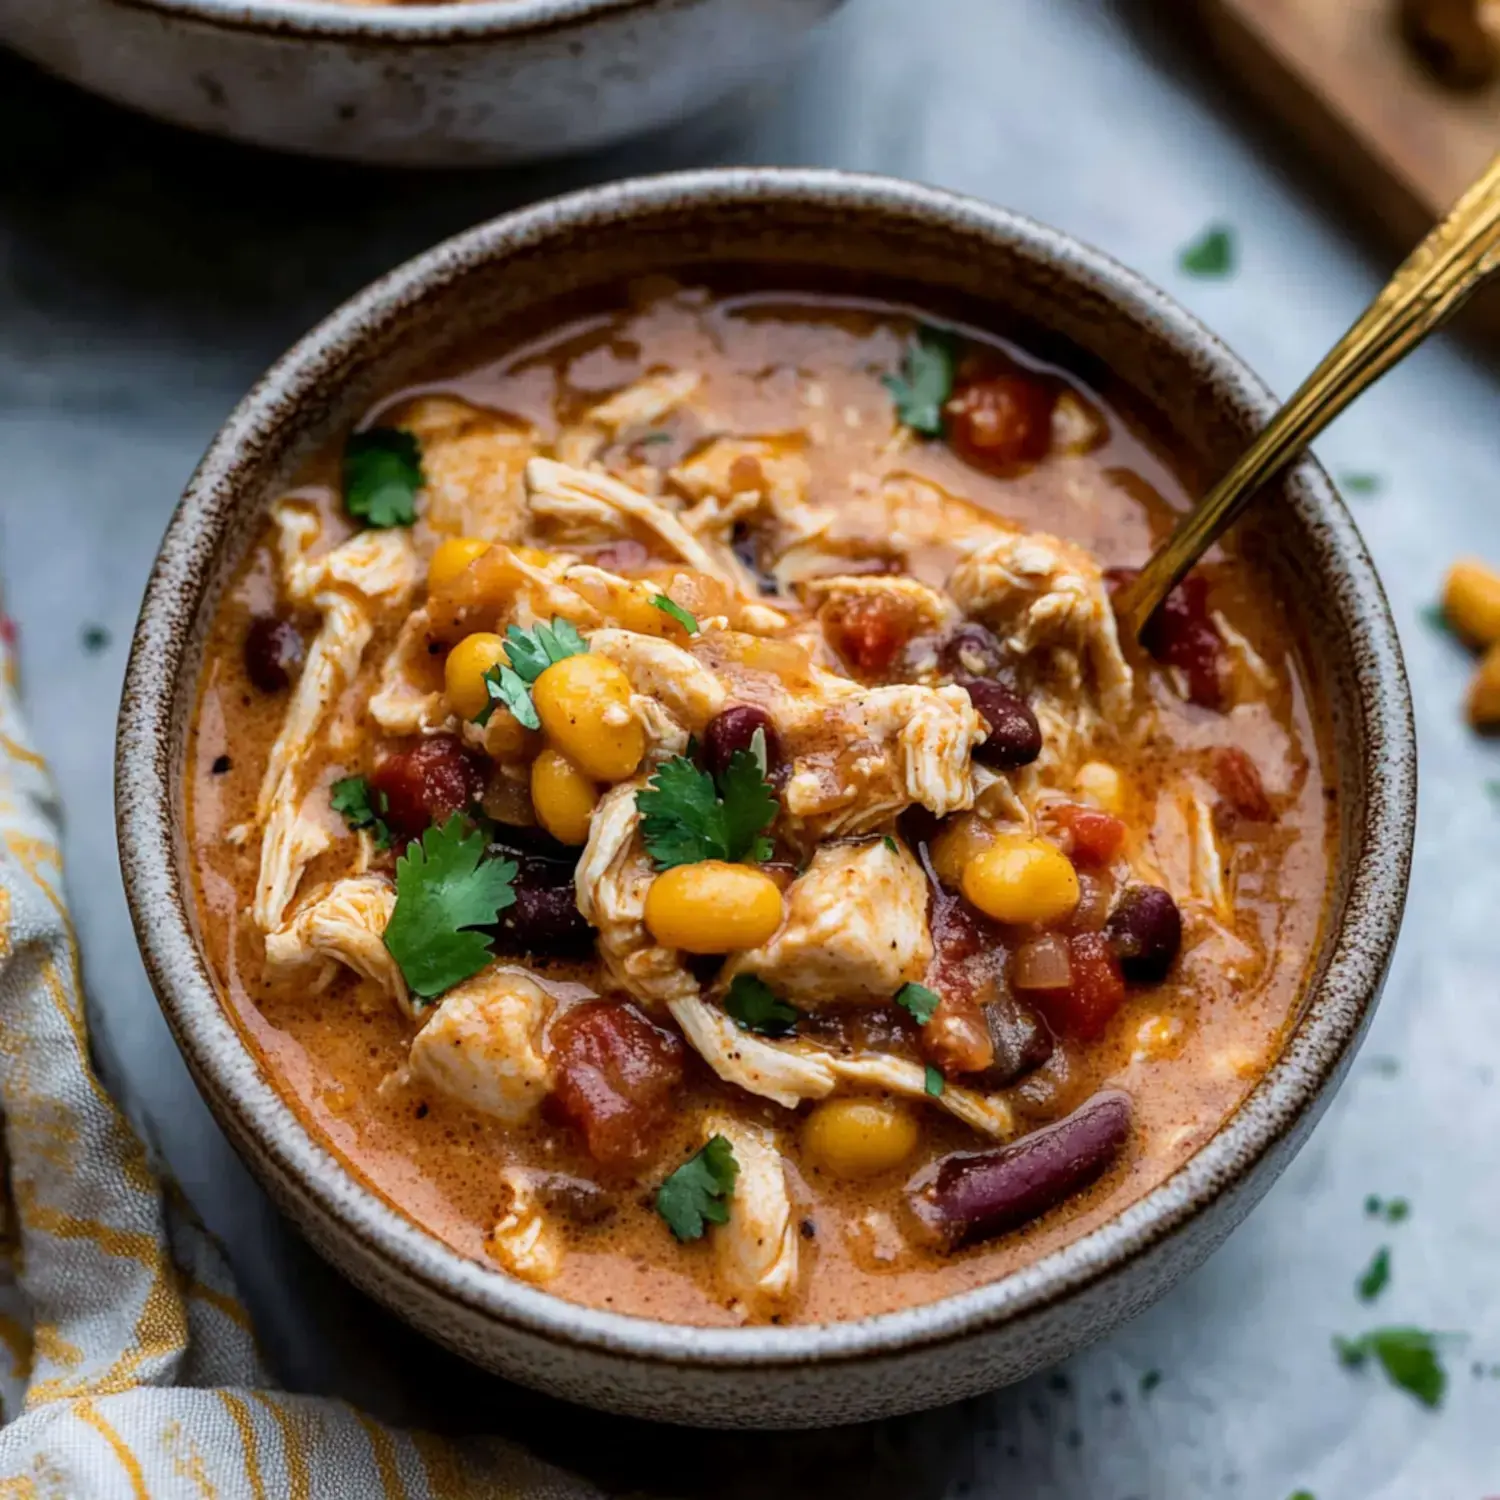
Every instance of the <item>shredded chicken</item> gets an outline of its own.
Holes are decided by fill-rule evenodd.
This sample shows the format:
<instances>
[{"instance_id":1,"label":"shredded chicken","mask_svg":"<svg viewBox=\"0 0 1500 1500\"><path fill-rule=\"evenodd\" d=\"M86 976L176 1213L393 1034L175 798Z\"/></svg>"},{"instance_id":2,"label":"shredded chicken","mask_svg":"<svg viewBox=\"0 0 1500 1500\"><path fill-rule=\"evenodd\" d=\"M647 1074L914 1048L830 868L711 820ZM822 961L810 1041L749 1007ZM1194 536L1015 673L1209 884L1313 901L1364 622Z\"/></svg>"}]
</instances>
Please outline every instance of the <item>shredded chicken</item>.
<instances>
[{"instance_id":1,"label":"shredded chicken","mask_svg":"<svg viewBox=\"0 0 1500 1500\"><path fill-rule=\"evenodd\" d=\"M719 1286L728 1303L750 1319L763 1320L787 1306L797 1294L799 1274L799 1238L784 1164L770 1130L720 1117L708 1118L703 1127L704 1139L722 1134L730 1143L738 1168L727 1223L712 1230L712 1245Z\"/></svg>"},{"instance_id":2,"label":"shredded chicken","mask_svg":"<svg viewBox=\"0 0 1500 1500\"><path fill-rule=\"evenodd\" d=\"M664 640L626 630L607 629L594 632L589 639L589 650L616 663L625 671L635 692L658 703L678 721L697 733L725 706L727 694L719 679L688 651Z\"/></svg>"},{"instance_id":3,"label":"shredded chicken","mask_svg":"<svg viewBox=\"0 0 1500 1500\"><path fill-rule=\"evenodd\" d=\"M928 884L914 856L899 843L893 851L882 838L866 844L837 844L820 847L806 872L794 882L785 896L785 917L780 931L764 946L734 955L725 970L726 981L743 972L759 976L778 994L802 1008L833 1004L887 1002L904 983L922 979L934 951L927 921Z\"/></svg>"},{"instance_id":4,"label":"shredded chicken","mask_svg":"<svg viewBox=\"0 0 1500 1500\"><path fill-rule=\"evenodd\" d=\"M505 1209L486 1241L487 1252L510 1274L534 1284L544 1284L556 1277L561 1268L563 1249L556 1226L550 1221L531 1177L523 1168L509 1167L500 1172L499 1181L505 1200Z\"/></svg>"},{"instance_id":5,"label":"shredded chicken","mask_svg":"<svg viewBox=\"0 0 1500 1500\"><path fill-rule=\"evenodd\" d=\"M685 370L651 374L616 392L587 412L581 421L562 432L556 447L558 458L565 463L581 468L598 458L606 446L631 431L648 428L666 418L692 397L702 382L698 372Z\"/></svg>"},{"instance_id":6,"label":"shredded chicken","mask_svg":"<svg viewBox=\"0 0 1500 1500\"><path fill-rule=\"evenodd\" d=\"M528 425L450 397L427 397L416 400L402 416L402 425L419 436L425 485L419 508L425 527L440 535L480 537L495 542L518 542L524 533L526 514L521 477L526 463L536 449L537 437Z\"/></svg>"},{"instance_id":7,"label":"shredded chicken","mask_svg":"<svg viewBox=\"0 0 1500 1500\"><path fill-rule=\"evenodd\" d=\"M409 1010L409 997L401 971L384 943L384 934L395 906L395 892L389 880L379 876L366 875L340 879L303 902L286 923L265 936L265 954L268 970L281 973L311 967L319 968L318 982L325 982L338 963L376 984L404 1010Z\"/></svg>"},{"instance_id":8,"label":"shredded chicken","mask_svg":"<svg viewBox=\"0 0 1500 1500\"><path fill-rule=\"evenodd\" d=\"M521 970L494 967L448 991L412 1043L410 1053L411 1073L458 1101L507 1123L518 1123L536 1112L547 1092L548 1070L542 1051L542 1029L553 1007L549 996Z\"/></svg>"},{"instance_id":9,"label":"shredded chicken","mask_svg":"<svg viewBox=\"0 0 1500 1500\"><path fill-rule=\"evenodd\" d=\"M412 612L404 622L382 668L379 685L369 698L368 707L371 718L387 735L409 735L433 733L452 726L453 716L448 712L442 691L423 688L417 678L420 667L431 661L428 645L428 614L424 607Z\"/></svg>"}]
</instances>

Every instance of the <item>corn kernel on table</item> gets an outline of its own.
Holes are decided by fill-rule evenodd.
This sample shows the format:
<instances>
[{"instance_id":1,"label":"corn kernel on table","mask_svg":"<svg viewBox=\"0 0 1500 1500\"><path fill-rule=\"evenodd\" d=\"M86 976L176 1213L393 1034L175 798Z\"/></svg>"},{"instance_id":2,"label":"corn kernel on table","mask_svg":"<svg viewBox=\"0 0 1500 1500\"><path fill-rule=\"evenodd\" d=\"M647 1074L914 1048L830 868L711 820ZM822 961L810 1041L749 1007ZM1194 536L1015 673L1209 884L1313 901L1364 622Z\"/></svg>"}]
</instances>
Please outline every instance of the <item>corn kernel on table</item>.
<instances>
[{"instance_id":1,"label":"corn kernel on table","mask_svg":"<svg viewBox=\"0 0 1500 1500\"><path fill-rule=\"evenodd\" d=\"M1322 205L1322 188L1220 96L1222 87L1130 7L1109 11L1084 0L948 0L940 9L890 0L853 0L794 72L742 107L608 157L523 172L408 177L274 158L152 126L0 58L0 586L19 627L24 706L62 792L67 885L82 943L94 1038L106 1079L228 1249L273 1367L291 1390L336 1393L389 1420L506 1433L612 1487L700 1495L1025 1496L1030 1500L1171 1500L1207 1496L1380 1500L1500 1494L1500 1210L1491 1187L1500 1122L1500 1009L1495 1006L1500 832L1500 748L1473 738L1460 719L1469 659L1427 616L1448 562L1469 551L1500 561L1496 369L1448 337L1423 350L1330 430L1319 451L1334 473L1357 476L1350 499L1383 573L1414 679L1423 761L1421 825L1407 924L1382 1009L1349 1081L1293 1167L1218 1256L1137 1323L1047 1375L955 1408L843 1432L757 1436L675 1432L582 1412L490 1379L426 1344L343 1284L282 1226L210 1120L171 1044L136 955L114 858L110 767L115 707L134 614L157 541L187 474L226 411L282 347L368 278L448 233L521 201L623 172L726 161L830 164L922 178L1011 205L1101 246L1185 300L1282 392L1292 387L1376 290L1390 258ZM1426 1409L1371 1368L1341 1368L1331 1339L1394 1323L1444 1331L1448 1390L1441 1410ZM1233 229L1234 274L1197 279L1180 267L1180 250L1216 222ZM1380 1245L1390 1246L1391 1283L1375 1306L1360 1302L1354 1284ZM1412 1205L1399 1224L1366 1211L1369 1195Z\"/></svg>"}]
</instances>

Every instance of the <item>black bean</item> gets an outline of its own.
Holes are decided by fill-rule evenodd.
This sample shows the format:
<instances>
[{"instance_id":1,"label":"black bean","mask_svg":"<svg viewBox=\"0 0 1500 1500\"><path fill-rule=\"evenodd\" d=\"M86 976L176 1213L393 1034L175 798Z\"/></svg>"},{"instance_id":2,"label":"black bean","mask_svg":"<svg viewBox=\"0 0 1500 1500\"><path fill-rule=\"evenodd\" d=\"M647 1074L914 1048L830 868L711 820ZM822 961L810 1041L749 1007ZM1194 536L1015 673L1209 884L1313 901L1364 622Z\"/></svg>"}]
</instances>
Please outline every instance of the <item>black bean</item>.
<instances>
[{"instance_id":1,"label":"black bean","mask_svg":"<svg viewBox=\"0 0 1500 1500\"><path fill-rule=\"evenodd\" d=\"M988 1068L979 1073L966 1076L965 1082L982 1089L1000 1089L1035 1071L1049 1061L1054 1049L1054 1040L1046 1024L1032 1007L1013 994L1003 993L982 1006L982 1012L994 1050L994 1060Z\"/></svg>"},{"instance_id":2,"label":"black bean","mask_svg":"<svg viewBox=\"0 0 1500 1500\"><path fill-rule=\"evenodd\" d=\"M1129 1096L1116 1090L1098 1093L1064 1119L1002 1148L986 1152L950 1154L922 1169L907 1186L907 1201L924 1237L945 1252L988 1240L1033 1220L1097 1179L1115 1160L1130 1135L1133 1109Z\"/></svg>"},{"instance_id":3,"label":"black bean","mask_svg":"<svg viewBox=\"0 0 1500 1500\"><path fill-rule=\"evenodd\" d=\"M1105 925L1105 934L1126 978L1138 983L1157 983L1164 979L1180 951L1182 934L1181 916L1175 900L1166 890L1153 885L1136 884L1127 887Z\"/></svg>"},{"instance_id":4,"label":"black bean","mask_svg":"<svg viewBox=\"0 0 1500 1500\"><path fill-rule=\"evenodd\" d=\"M774 781L782 763L782 752L779 737L768 713L763 709L753 705L737 704L726 708L709 722L705 731L702 754L705 767L716 776L723 775L736 751L751 751L753 738L757 731L763 731L767 762L768 778Z\"/></svg>"},{"instance_id":5,"label":"black bean","mask_svg":"<svg viewBox=\"0 0 1500 1500\"><path fill-rule=\"evenodd\" d=\"M987 740L973 751L974 760L1002 769L1020 768L1036 760L1042 750L1042 733L1037 719L1030 707L1020 696L999 682L984 678L965 678L960 681L989 730Z\"/></svg>"},{"instance_id":6,"label":"black bean","mask_svg":"<svg viewBox=\"0 0 1500 1500\"><path fill-rule=\"evenodd\" d=\"M274 693L286 689L304 659L304 646L300 633L290 621L276 616L256 616L251 622L244 644L244 658L247 673L252 683L263 692Z\"/></svg>"},{"instance_id":7,"label":"black bean","mask_svg":"<svg viewBox=\"0 0 1500 1500\"><path fill-rule=\"evenodd\" d=\"M1002 643L994 633L978 622L967 622L953 629L939 649L938 658L942 669L954 678L1000 678L1008 668L1008 656Z\"/></svg>"},{"instance_id":8,"label":"black bean","mask_svg":"<svg viewBox=\"0 0 1500 1500\"><path fill-rule=\"evenodd\" d=\"M578 850L567 851L560 845L550 846L559 852L558 858L513 840L490 844L489 854L514 860L519 867L514 883L515 903L502 914L496 927L497 947L508 953L570 955L587 951L594 933L577 908L574 872Z\"/></svg>"},{"instance_id":9,"label":"black bean","mask_svg":"<svg viewBox=\"0 0 1500 1500\"><path fill-rule=\"evenodd\" d=\"M590 1179L558 1172L548 1172L535 1175L532 1184L538 1196L547 1209L582 1227L589 1227L603 1222L614 1215L615 1205L611 1195Z\"/></svg>"}]
</instances>

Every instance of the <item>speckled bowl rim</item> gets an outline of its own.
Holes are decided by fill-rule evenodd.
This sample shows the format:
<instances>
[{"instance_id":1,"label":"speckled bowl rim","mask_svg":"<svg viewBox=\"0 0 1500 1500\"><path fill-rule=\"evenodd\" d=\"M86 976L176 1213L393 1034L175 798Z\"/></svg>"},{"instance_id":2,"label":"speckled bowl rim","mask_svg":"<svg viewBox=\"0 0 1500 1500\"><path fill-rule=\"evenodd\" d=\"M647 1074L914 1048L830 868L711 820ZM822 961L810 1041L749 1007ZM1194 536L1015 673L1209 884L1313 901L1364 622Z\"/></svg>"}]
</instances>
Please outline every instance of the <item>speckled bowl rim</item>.
<instances>
[{"instance_id":1,"label":"speckled bowl rim","mask_svg":"<svg viewBox=\"0 0 1500 1500\"><path fill-rule=\"evenodd\" d=\"M1415 741L1410 698L1396 632L1381 586L1355 525L1320 467L1305 459L1296 472L1315 509L1346 617L1362 642L1351 688L1369 736L1364 764L1380 792L1368 796L1362 856L1347 871L1346 920L1334 939L1326 973L1279 1059L1209 1141L1157 1188L1087 1235L996 1281L930 1303L849 1322L782 1327L700 1328L583 1307L488 1269L450 1249L358 1182L312 1135L261 1074L220 1001L194 941L176 871L170 753L175 684L220 534L240 496L235 465L277 428L277 408L307 399L384 320L401 315L431 285L450 283L492 258L642 214L694 211L731 203L764 209L803 204L847 214L900 215L1016 247L1051 264L1081 291L1096 291L1209 368L1221 398L1263 418L1276 407L1271 393L1218 339L1161 291L1092 248L1017 214L946 191L890 178L810 169L745 168L682 173L592 188L504 215L439 245L367 287L291 349L234 410L197 470L167 530L145 597L127 671L117 750L117 806L123 875L143 955L170 1024L191 1066L302 1194L392 1267L481 1316L559 1342L680 1368L770 1368L857 1361L956 1341L1052 1305L1109 1276L1175 1233L1253 1170L1277 1143L1320 1107L1373 1010L1401 923L1415 822Z\"/></svg>"},{"instance_id":2,"label":"speckled bowl rim","mask_svg":"<svg viewBox=\"0 0 1500 1500\"><path fill-rule=\"evenodd\" d=\"M218 28L263 33L286 38L416 46L477 41L537 34L586 24L602 16L654 9L683 9L707 0L471 0L467 3L440 3L413 5L343 5L334 0L112 0L116 5Z\"/></svg>"}]
</instances>

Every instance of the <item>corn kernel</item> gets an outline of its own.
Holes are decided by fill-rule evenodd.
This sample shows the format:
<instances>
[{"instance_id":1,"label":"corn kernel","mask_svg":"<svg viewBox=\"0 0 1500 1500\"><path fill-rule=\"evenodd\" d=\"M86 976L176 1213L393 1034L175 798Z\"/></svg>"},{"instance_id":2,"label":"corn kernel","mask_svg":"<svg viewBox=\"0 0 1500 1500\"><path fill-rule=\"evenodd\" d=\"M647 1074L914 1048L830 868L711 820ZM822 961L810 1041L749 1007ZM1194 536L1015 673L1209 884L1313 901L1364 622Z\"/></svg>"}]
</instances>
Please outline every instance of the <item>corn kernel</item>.
<instances>
[{"instance_id":1,"label":"corn kernel","mask_svg":"<svg viewBox=\"0 0 1500 1500\"><path fill-rule=\"evenodd\" d=\"M1467 701L1467 715L1471 724L1477 728L1490 728L1500 724L1500 643L1485 652L1470 682Z\"/></svg>"},{"instance_id":2,"label":"corn kernel","mask_svg":"<svg viewBox=\"0 0 1500 1500\"><path fill-rule=\"evenodd\" d=\"M952 889L960 888L964 869L974 857L993 845L997 836L993 825L975 813L962 813L949 818L929 844L929 853L934 871L941 882Z\"/></svg>"},{"instance_id":3,"label":"corn kernel","mask_svg":"<svg viewBox=\"0 0 1500 1500\"><path fill-rule=\"evenodd\" d=\"M427 583L430 593L450 586L462 575L471 563L489 549L490 544L482 539L467 537L448 537L438 544L428 564Z\"/></svg>"},{"instance_id":4,"label":"corn kernel","mask_svg":"<svg viewBox=\"0 0 1500 1500\"><path fill-rule=\"evenodd\" d=\"M601 656L587 653L565 658L544 669L533 686L533 698L542 727L552 745L595 781L615 784L634 774L645 753L645 732L630 708L631 688L629 678L617 664Z\"/></svg>"},{"instance_id":5,"label":"corn kernel","mask_svg":"<svg viewBox=\"0 0 1500 1500\"><path fill-rule=\"evenodd\" d=\"M749 866L712 860L672 867L656 877L647 893L644 923L659 945L696 954L718 954L755 947L771 938L780 926L784 910L781 890L769 876Z\"/></svg>"},{"instance_id":6,"label":"corn kernel","mask_svg":"<svg viewBox=\"0 0 1500 1500\"><path fill-rule=\"evenodd\" d=\"M449 653L444 666L445 696L450 709L462 719L472 721L481 713L490 700L484 674L507 660L504 641L501 636L487 632L477 632L462 638Z\"/></svg>"},{"instance_id":7,"label":"corn kernel","mask_svg":"<svg viewBox=\"0 0 1500 1500\"><path fill-rule=\"evenodd\" d=\"M1080 886L1073 865L1056 846L1045 840L1017 834L1000 834L990 848L973 857L963 869L961 887L965 896L979 909L996 920L1013 924L1043 924L1057 921L1074 911L1080 898Z\"/></svg>"},{"instance_id":8,"label":"corn kernel","mask_svg":"<svg viewBox=\"0 0 1500 1500\"><path fill-rule=\"evenodd\" d=\"M870 1178L893 1169L909 1158L919 1144L920 1128L911 1111L894 1100L875 1098L846 1098L823 1101L808 1114L801 1131L802 1146L813 1164L840 1178L855 1180Z\"/></svg>"},{"instance_id":9,"label":"corn kernel","mask_svg":"<svg viewBox=\"0 0 1500 1500\"><path fill-rule=\"evenodd\" d=\"M532 805L537 819L545 830L563 844L577 846L587 843L592 815L599 799L596 786L577 766L555 750L544 749L532 764L530 783Z\"/></svg>"},{"instance_id":10,"label":"corn kernel","mask_svg":"<svg viewBox=\"0 0 1500 1500\"><path fill-rule=\"evenodd\" d=\"M1118 770L1103 761L1089 761L1080 767L1075 778L1075 790L1094 806L1117 817L1123 815L1125 800L1124 782Z\"/></svg>"},{"instance_id":11,"label":"corn kernel","mask_svg":"<svg viewBox=\"0 0 1500 1500\"><path fill-rule=\"evenodd\" d=\"M1473 644L1487 647L1500 641L1500 575L1480 561L1473 559L1461 559L1450 568L1443 591L1442 606L1445 617L1455 631Z\"/></svg>"}]
</instances>

